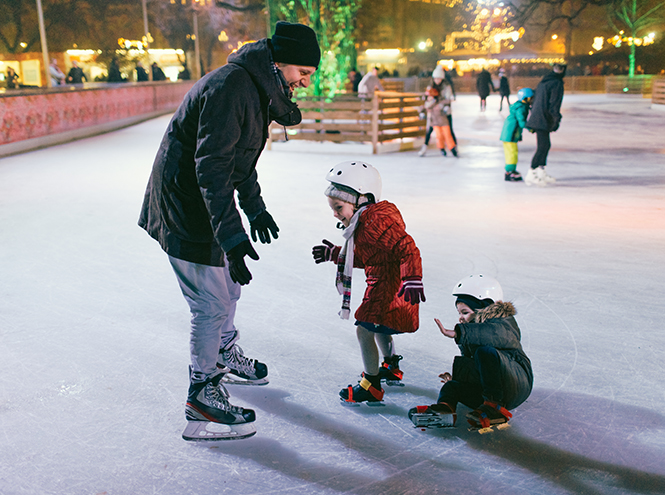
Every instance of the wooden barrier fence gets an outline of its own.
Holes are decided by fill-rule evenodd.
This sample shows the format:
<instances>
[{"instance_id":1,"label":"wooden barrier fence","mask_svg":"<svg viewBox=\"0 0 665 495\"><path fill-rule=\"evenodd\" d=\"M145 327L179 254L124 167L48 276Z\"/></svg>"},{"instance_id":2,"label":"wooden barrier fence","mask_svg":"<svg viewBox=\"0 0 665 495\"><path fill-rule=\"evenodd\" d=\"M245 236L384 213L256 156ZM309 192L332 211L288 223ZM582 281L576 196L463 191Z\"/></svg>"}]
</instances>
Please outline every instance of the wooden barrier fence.
<instances>
[{"instance_id":1,"label":"wooden barrier fence","mask_svg":"<svg viewBox=\"0 0 665 495\"><path fill-rule=\"evenodd\" d=\"M317 141L348 142L368 142L372 144L373 153L377 154L379 145L392 141L425 136L426 130L426 119L421 118L420 109L424 102L424 95L420 93L402 93L385 91L375 93L373 99L363 99L353 96L340 95L331 100L316 98L304 98L297 101L302 113L303 119L299 125L287 128L285 137L285 128L273 123L270 129L270 141L276 141L290 139Z\"/></svg>"},{"instance_id":2,"label":"wooden barrier fence","mask_svg":"<svg viewBox=\"0 0 665 495\"><path fill-rule=\"evenodd\" d=\"M655 104L665 105L665 78L654 78L652 81L652 103Z\"/></svg>"}]
</instances>

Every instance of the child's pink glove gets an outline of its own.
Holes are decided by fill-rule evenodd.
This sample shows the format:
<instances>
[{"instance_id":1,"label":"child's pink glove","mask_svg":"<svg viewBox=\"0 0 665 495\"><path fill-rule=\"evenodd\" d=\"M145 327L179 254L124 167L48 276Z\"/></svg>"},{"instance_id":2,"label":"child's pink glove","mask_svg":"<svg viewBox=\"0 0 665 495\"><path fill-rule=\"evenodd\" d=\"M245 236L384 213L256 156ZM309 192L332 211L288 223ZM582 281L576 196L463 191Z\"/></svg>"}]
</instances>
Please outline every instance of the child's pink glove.
<instances>
[{"instance_id":1,"label":"child's pink glove","mask_svg":"<svg viewBox=\"0 0 665 495\"><path fill-rule=\"evenodd\" d=\"M424 290L421 277L414 277L403 280L397 296L402 297L403 296L405 301L409 302L413 305L426 301Z\"/></svg>"}]
</instances>

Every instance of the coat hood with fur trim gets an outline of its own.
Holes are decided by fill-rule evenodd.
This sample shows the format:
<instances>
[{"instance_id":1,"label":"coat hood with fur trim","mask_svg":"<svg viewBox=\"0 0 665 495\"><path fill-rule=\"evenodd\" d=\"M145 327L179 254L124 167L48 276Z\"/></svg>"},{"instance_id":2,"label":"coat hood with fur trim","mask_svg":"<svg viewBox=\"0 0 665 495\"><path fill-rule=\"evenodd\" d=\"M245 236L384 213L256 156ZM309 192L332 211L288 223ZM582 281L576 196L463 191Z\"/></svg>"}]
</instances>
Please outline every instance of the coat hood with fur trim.
<instances>
[{"instance_id":1,"label":"coat hood with fur trim","mask_svg":"<svg viewBox=\"0 0 665 495\"><path fill-rule=\"evenodd\" d=\"M481 309L475 312L474 319L474 323L482 323L492 319L505 318L515 316L517 312L514 306L511 302L497 301L489 306Z\"/></svg>"}]
</instances>

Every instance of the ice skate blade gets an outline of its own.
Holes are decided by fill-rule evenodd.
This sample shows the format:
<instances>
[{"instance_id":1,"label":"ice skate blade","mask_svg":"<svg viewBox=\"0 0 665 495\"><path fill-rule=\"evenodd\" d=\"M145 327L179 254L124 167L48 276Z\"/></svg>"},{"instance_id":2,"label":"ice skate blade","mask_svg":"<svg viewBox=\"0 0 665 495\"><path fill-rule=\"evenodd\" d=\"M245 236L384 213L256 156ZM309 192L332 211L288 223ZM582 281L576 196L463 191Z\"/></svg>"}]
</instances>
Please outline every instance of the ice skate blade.
<instances>
[{"instance_id":1,"label":"ice skate blade","mask_svg":"<svg viewBox=\"0 0 665 495\"><path fill-rule=\"evenodd\" d=\"M510 428L512 426L508 423L503 423L495 425L490 425L489 427L471 426L468 431L475 431L482 435L485 434L492 433L495 428L498 430L502 430Z\"/></svg>"},{"instance_id":2,"label":"ice skate blade","mask_svg":"<svg viewBox=\"0 0 665 495\"><path fill-rule=\"evenodd\" d=\"M240 377L232 373L226 373L222 378L222 383L232 385L237 385L260 386L267 385L269 382L268 378L266 377L256 380L251 380Z\"/></svg>"},{"instance_id":3,"label":"ice skate blade","mask_svg":"<svg viewBox=\"0 0 665 495\"><path fill-rule=\"evenodd\" d=\"M340 399L342 406L347 407L359 407L363 404L367 405L369 407L383 407L386 405L382 402L372 402L368 401L362 402L349 401L342 398L340 398Z\"/></svg>"},{"instance_id":4,"label":"ice skate blade","mask_svg":"<svg viewBox=\"0 0 665 495\"><path fill-rule=\"evenodd\" d=\"M441 417L423 414L422 415L414 414L411 418L415 428L427 429L440 428L453 428L455 427L451 418L447 417L448 415Z\"/></svg>"},{"instance_id":5,"label":"ice skate blade","mask_svg":"<svg viewBox=\"0 0 665 495\"><path fill-rule=\"evenodd\" d=\"M404 383L400 380L386 380L385 383L387 386L391 386L404 387Z\"/></svg>"},{"instance_id":6,"label":"ice skate blade","mask_svg":"<svg viewBox=\"0 0 665 495\"><path fill-rule=\"evenodd\" d=\"M183 439L189 441L212 441L235 440L248 438L256 434L256 429L253 423L247 423L230 425L219 423L204 421L191 421L187 420L187 425L182 434Z\"/></svg>"}]
</instances>

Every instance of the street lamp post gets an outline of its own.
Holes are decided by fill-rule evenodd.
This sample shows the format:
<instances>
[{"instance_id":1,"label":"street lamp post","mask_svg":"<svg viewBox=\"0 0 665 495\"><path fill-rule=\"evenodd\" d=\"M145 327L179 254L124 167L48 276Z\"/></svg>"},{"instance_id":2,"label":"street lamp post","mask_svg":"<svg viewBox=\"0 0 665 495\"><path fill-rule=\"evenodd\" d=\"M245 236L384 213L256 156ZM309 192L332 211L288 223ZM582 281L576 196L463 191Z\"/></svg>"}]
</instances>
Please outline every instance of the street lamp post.
<instances>
[{"instance_id":1,"label":"street lamp post","mask_svg":"<svg viewBox=\"0 0 665 495\"><path fill-rule=\"evenodd\" d=\"M200 54L199 40L198 27L198 12L195 7L193 10L193 21L194 37L195 59L194 69L195 74L194 75L195 79L200 79L201 75Z\"/></svg>"},{"instance_id":2,"label":"street lamp post","mask_svg":"<svg viewBox=\"0 0 665 495\"><path fill-rule=\"evenodd\" d=\"M147 0L142 0L143 16L144 31L145 41L145 48L147 61L147 65L146 69L148 73L149 82L153 80L152 69L150 63L150 59L149 50L150 44L149 40L150 38L148 26L147 5Z\"/></svg>"},{"instance_id":3,"label":"street lamp post","mask_svg":"<svg viewBox=\"0 0 665 495\"><path fill-rule=\"evenodd\" d=\"M46 78L46 85L48 88L52 88L52 84L49 71L49 66L50 66L46 35L44 22L42 5L41 0L36 0L38 14L38 18L40 35L42 52Z\"/></svg>"}]
</instances>

